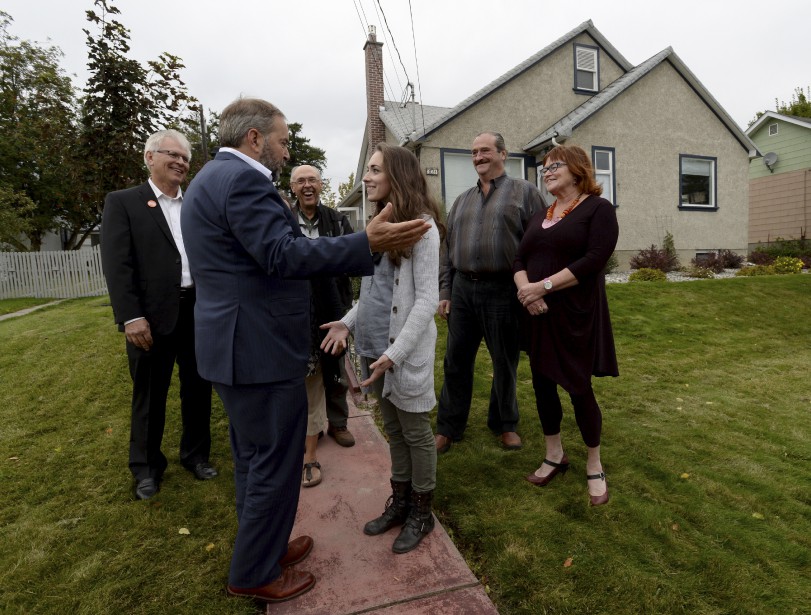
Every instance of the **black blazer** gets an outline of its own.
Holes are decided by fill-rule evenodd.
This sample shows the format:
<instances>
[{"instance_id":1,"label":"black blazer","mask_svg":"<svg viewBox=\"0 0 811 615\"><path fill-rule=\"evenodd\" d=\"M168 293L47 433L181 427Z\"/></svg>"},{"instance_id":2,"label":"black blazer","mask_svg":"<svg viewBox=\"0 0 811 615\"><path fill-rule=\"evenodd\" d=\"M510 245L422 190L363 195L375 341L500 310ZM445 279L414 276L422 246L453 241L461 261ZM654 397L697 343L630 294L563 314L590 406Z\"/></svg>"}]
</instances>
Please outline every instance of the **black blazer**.
<instances>
[{"instance_id":1,"label":"black blazer","mask_svg":"<svg viewBox=\"0 0 811 615\"><path fill-rule=\"evenodd\" d=\"M165 335L171 333L177 323L182 267L180 253L175 243L165 217L149 182L136 187L113 192L107 195L103 212L101 231L101 250L103 271L106 279L115 319L122 331L124 322L139 317L146 317L154 334Z\"/></svg>"}]
</instances>

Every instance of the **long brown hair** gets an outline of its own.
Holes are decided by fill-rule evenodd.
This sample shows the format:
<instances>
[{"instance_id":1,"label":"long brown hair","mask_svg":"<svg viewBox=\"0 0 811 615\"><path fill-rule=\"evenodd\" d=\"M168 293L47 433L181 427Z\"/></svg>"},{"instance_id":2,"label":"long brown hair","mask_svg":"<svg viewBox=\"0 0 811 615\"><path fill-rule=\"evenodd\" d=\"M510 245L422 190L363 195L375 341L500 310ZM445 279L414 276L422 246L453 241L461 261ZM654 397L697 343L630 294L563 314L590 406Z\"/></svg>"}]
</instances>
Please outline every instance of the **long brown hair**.
<instances>
[{"instance_id":1,"label":"long brown hair","mask_svg":"<svg viewBox=\"0 0 811 615\"><path fill-rule=\"evenodd\" d=\"M568 169L574 178L579 190L584 193L592 195L598 195L602 194L602 187L594 178L594 171L590 160L587 154L581 147L574 145L570 146L562 145L558 145L549 151L545 156L543 160L543 166L548 166L547 161L558 161L566 163Z\"/></svg>"},{"instance_id":2,"label":"long brown hair","mask_svg":"<svg viewBox=\"0 0 811 615\"><path fill-rule=\"evenodd\" d=\"M385 202L377 201L376 214L381 212L388 202L392 203L393 209L390 222L402 222L416 219L425 213L432 217L437 226L441 240L445 235L445 227L441 220L439 208L436 202L431 196L424 176L418 160L411 151L403 147L379 143L375 149L382 154L383 160L382 166L390 184L390 193ZM411 248L387 252L389 257L398 267L402 258L410 258Z\"/></svg>"}]
</instances>

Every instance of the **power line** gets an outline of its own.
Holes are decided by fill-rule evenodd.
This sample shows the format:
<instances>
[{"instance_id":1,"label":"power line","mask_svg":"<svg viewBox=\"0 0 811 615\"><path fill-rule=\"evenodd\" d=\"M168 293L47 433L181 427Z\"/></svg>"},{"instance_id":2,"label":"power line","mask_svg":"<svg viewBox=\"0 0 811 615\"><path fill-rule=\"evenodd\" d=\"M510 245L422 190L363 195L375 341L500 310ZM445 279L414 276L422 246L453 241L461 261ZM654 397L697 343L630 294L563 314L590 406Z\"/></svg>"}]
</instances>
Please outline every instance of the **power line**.
<instances>
[{"instance_id":1,"label":"power line","mask_svg":"<svg viewBox=\"0 0 811 615\"><path fill-rule=\"evenodd\" d=\"M392 62L392 69L398 82L399 91L403 91L403 87L400 81L398 72L396 68L396 62L392 52L392 47L396 47L392 38L391 45L385 45L388 53ZM373 0L373 5L380 21L383 22L386 16L382 14L377 4L375 4ZM387 37L385 31L381 30L384 41L388 42L390 37ZM395 100L394 96L391 100Z\"/></svg>"},{"instance_id":2,"label":"power line","mask_svg":"<svg viewBox=\"0 0 811 615\"><path fill-rule=\"evenodd\" d=\"M403 70L406 77L407 81L411 81L408 77L407 71L401 57L399 50L394 42L394 38L389 26L384 12L380 4L380 0L377 0L377 4L380 8L380 12L382 13L384 23L389 33L392 43L394 47Z\"/></svg>"},{"instance_id":3,"label":"power line","mask_svg":"<svg viewBox=\"0 0 811 615\"><path fill-rule=\"evenodd\" d=\"M409 9L411 22L412 38L414 50L416 69L418 90L419 90L420 107L422 122L422 130L425 131L424 107L422 103L421 82L420 80L419 65L417 57L417 52L415 35L413 15L411 0L409 0Z\"/></svg>"},{"instance_id":4,"label":"power line","mask_svg":"<svg viewBox=\"0 0 811 615\"><path fill-rule=\"evenodd\" d=\"M353 0L353 4L354 6L361 25L364 36L366 36L366 34L368 30L368 25L364 23L363 19L361 17L356 0ZM364 15L365 17L365 13L364 11Z\"/></svg>"}]
</instances>

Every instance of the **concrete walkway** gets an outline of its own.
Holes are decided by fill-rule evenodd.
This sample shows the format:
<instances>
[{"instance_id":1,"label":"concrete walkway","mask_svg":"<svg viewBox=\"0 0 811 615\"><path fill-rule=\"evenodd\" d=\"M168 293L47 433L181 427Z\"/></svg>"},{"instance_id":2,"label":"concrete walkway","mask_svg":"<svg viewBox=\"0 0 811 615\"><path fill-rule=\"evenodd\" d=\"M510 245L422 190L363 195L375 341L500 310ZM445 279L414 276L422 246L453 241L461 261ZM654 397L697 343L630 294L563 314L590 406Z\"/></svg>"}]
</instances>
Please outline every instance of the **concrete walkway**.
<instances>
[{"instance_id":1,"label":"concrete walkway","mask_svg":"<svg viewBox=\"0 0 811 615\"><path fill-rule=\"evenodd\" d=\"M302 490L293 537L305 534L313 537L315 544L312 554L298 567L313 573L318 581L313 590L288 602L268 605L267 614L328 615L346 615L364 613L379 615L499 615L495 607L440 524L410 553L396 556L390 548L400 529L396 528L383 535L374 537L366 536L362 530L364 524L382 513L390 491L390 460L387 443L375 424L370 413L356 407L350 398L350 414L349 427L356 440L354 448L341 448L332 438L324 437L319 441L318 456L324 479L320 485Z\"/></svg>"},{"instance_id":2,"label":"concrete walkway","mask_svg":"<svg viewBox=\"0 0 811 615\"><path fill-rule=\"evenodd\" d=\"M14 312L8 314L0 315L0 321L16 317L25 315L37 310L57 304L62 302L64 300L56 300L50 302L38 305L28 308Z\"/></svg>"}]
</instances>

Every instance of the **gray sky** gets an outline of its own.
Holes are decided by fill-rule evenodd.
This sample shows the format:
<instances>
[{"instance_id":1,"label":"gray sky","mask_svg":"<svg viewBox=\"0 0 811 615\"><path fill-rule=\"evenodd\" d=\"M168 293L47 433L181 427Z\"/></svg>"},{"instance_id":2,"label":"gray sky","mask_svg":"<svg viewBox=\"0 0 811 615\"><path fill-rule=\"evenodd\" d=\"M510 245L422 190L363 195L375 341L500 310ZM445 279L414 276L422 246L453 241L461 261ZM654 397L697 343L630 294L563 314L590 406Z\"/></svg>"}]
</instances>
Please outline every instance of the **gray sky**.
<instances>
[{"instance_id":1,"label":"gray sky","mask_svg":"<svg viewBox=\"0 0 811 615\"><path fill-rule=\"evenodd\" d=\"M806 44L811 5L807 0L783 0L774 7L751 1L683 0L679 1L585 0L574 2L534 0L411 0L414 32L406 0L379 0L409 77L417 87L417 99L425 104L451 107L588 19L634 66L670 46L743 129L759 110L774 109L774 98L787 101L796 87L811 86L811 65ZM216 1L112 0L123 13L116 18L129 28L132 40L131 57L144 62L166 51L181 57L188 68L182 73L190 92L207 107L218 111L240 94L262 97L279 106L291 121L300 122L312 144L327 150L328 167L324 176L332 178L334 189L355 170L365 119L364 57L365 23L376 25L378 40L385 42L386 99L400 99L407 81L375 0L242 0ZM65 53L62 65L82 87L86 78L85 10L93 8L92 0L4 0L1 8L14 18L9 31L20 38L55 44Z\"/></svg>"}]
</instances>

